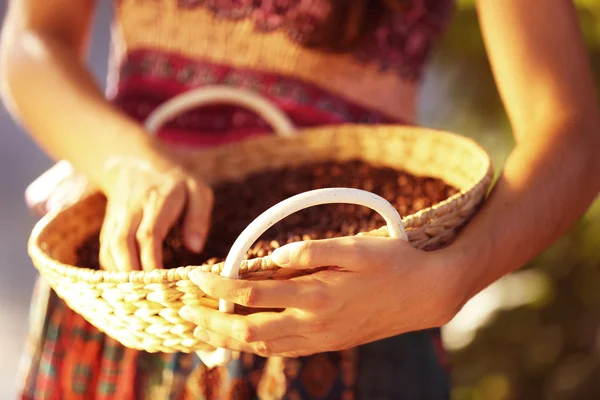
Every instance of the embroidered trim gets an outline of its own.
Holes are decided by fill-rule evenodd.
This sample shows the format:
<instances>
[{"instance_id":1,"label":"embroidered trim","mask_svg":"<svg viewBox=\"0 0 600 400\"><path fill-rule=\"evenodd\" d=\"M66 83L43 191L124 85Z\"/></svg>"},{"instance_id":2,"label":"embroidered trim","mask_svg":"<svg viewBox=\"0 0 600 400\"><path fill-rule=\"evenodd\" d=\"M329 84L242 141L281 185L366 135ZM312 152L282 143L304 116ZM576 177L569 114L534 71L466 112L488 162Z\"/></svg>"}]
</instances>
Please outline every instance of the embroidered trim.
<instances>
[{"instance_id":1,"label":"embroidered trim","mask_svg":"<svg viewBox=\"0 0 600 400\"><path fill-rule=\"evenodd\" d=\"M286 112L295 124L300 127L349 122L356 123L396 123L381 113L363 108L334 95L316 86L298 79L249 69L239 69L223 65L218 65L201 60L192 60L179 55L141 49L130 53L123 61L120 68L119 85L112 101L131 116L142 122L159 105L170 98L193 88L218 84L228 85L252 90L265 97ZM269 130L269 126L262 119L252 112L236 106L223 104L208 106L194 110L178 117L168 125L167 129L215 135L223 135L236 130Z\"/></svg>"}]
</instances>

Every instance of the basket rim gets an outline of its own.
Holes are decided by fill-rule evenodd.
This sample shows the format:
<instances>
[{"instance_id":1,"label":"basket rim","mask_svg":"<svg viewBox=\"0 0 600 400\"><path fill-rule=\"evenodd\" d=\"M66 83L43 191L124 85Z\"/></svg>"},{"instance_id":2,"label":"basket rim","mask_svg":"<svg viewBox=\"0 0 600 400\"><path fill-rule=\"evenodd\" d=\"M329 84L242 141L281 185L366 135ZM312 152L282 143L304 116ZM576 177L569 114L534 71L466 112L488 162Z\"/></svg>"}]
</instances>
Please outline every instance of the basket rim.
<instances>
[{"instance_id":1,"label":"basket rim","mask_svg":"<svg viewBox=\"0 0 600 400\"><path fill-rule=\"evenodd\" d=\"M106 283L119 284L128 283L151 284L175 284L179 281L188 280L188 273L195 269L200 268L206 272L215 272L215 267L224 263L198 265L194 266L182 266L170 269L161 269L150 271L131 271L127 272L96 270L65 264L52 258L41 246L40 239L44 231L52 227L52 223L62 214L78 204L98 195L97 191L82 197L74 203L52 210L41 218L35 225L28 240L28 253L42 276L49 269L65 278L81 280L91 283ZM334 127L318 127L303 129L300 135L289 138L284 138L273 136L263 136L247 139L247 141L265 141L292 140L305 135L317 135L323 131L344 131L345 129L358 127L363 130L389 129L398 132L403 131L407 134L439 136L445 139L449 138L471 148L484 162L483 168L484 172L477 181L441 202L412 214L401 217L407 231L416 226L421 222L430 220L437 214L463 199L468 198L470 194L484 190L486 195L491 185L494 172L493 160L488 152L478 143L468 137L447 131L424 127L382 124L375 125L341 124ZM243 261L239 272L279 268L268 255ZM199 151L228 151L236 147L237 143L231 143L214 148ZM359 233L358 235L387 235L387 226L372 231ZM37 265L43 263L43 268Z\"/></svg>"}]
</instances>

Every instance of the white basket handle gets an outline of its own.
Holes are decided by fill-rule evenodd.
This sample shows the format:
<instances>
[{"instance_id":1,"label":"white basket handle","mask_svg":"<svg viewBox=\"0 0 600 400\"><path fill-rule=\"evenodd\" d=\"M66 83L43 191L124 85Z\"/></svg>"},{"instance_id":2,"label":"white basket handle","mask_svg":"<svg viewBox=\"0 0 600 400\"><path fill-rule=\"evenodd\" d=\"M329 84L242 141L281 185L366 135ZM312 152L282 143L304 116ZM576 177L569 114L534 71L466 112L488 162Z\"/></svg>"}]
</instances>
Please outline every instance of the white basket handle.
<instances>
[{"instance_id":1,"label":"white basket handle","mask_svg":"<svg viewBox=\"0 0 600 400\"><path fill-rule=\"evenodd\" d=\"M155 109L147 118L144 123L146 131L151 135L155 135L163 125L177 116L195 108L210 104L225 103L241 106L253 111L270 124L274 132L279 136L288 137L295 135L296 130L293 124L285 114L265 98L250 90L219 85L196 88L183 93L170 99ZM210 365L213 357L213 353L197 352L198 356L202 359L205 364ZM226 357L231 358L231 351L223 355L218 355L223 361L220 363L226 363ZM239 265L236 269L236 275ZM219 354L221 349L218 349Z\"/></svg>"},{"instance_id":2,"label":"white basket handle","mask_svg":"<svg viewBox=\"0 0 600 400\"><path fill-rule=\"evenodd\" d=\"M152 134L156 134L163 125L174 118L192 109L205 105L219 103L226 103L245 107L253 111L270 124L276 134L286 137L294 135L296 129L288 117L274 105L265 98L250 90L219 85L202 87L185 92L170 99L155 109L147 118L144 124L147 131Z\"/></svg>"},{"instance_id":3,"label":"white basket handle","mask_svg":"<svg viewBox=\"0 0 600 400\"><path fill-rule=\"evenodd\" d=\"M221 275L225 277L237 279L239 268L244 256L249 249L264 232L279 221L296 212L309 207L326 204L339 203L354 204L368 207L379 213L385 220L391 237L408 240L401 218L397 210L385 199L368 191L350 188L327 188L308 191L289 198L275 205L264 212L257 218L241 233L232 246L226 259ZM232 353L229 349L219 348L212 352L198 352L202 360L209 367L227 364L232 358ZM219 304L219 311L231 313L234 311L234 304L220 299Z\"/></svg>"}]
</instances>

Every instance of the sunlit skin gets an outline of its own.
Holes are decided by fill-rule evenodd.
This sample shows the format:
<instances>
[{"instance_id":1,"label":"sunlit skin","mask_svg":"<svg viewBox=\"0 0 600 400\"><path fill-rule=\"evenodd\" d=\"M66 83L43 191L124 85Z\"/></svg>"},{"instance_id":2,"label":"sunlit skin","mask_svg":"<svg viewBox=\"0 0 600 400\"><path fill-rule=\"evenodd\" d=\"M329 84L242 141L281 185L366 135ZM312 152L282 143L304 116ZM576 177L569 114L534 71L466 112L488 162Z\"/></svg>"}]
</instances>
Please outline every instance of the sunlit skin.
<instances>
[{"instance_id":1,"label":"sunlit skin","mask_svg":"<svg viewBox=\"0 0 600 400\"><path fill-rule=\"evenodd\" d=\"M2 78L4 98L10 109L45 150L56 158L69 160L73 166L104 192L108 199L106 219L101 232L101 248L100 259L103 267L110 270L151 269L162 267L162 242L170 228L181 214L185 205L187 212L183 226L184 242L189 250L199 252L202 248L207 234L212 204L212 193L205 183L193 176L165 153L164 148L148 135L139 124L118 111L108 103L84 64L86 44L95 2L90 0L22 0L11 2L2 34Z\"/></svg>"},{"instance_id":2,"label":"sunlit skin","mask_svg":"<svg viewBox=\"0 0 600 400\"><path fill-rule=\"evenodd\" d=\"M286 281L251 282L232 280L209 274L191 274L192 280L209 295L253 307L286 308L282 313L263 313L245 316L224 314L204 307L183 308L181 316L197 324L196 335L215 346L264 355L298 356L343 349L414 330L440 326L450 321L467 300L502 276L519 268L548 247L584 213L600 190L600 116L593 82L573 3L563 0L478 0L477 5L486 46L498 86L511 122L516 144L488 201L455 242L443 250L425 253L395 239L359 237L314 241L284 246L272 255L283 268L309 268L334 264L340 268ZM205 184L191 175L147 136L140 126L109 106L81 61L93 5L91 1L77 0L23 0L12 2L2 41L2 63L4 95L12 110L41 145L54 157L67 159L108 195L109 208L102 236L102 263L106 269L124 269L131 265L149 269L160 267L158 248L167 231L187 203L192 204L185 229L186 243L191 250L200 250L206 234L212 196Z\"/></svg>"}]
</instances>

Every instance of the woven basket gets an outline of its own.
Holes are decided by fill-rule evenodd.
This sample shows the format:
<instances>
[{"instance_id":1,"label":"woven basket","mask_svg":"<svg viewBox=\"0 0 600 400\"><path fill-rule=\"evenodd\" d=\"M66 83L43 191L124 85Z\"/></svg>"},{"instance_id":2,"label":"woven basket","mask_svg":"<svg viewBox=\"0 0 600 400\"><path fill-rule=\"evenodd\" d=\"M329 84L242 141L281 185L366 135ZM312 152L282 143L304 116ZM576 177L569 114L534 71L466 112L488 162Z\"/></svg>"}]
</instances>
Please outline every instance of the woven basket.
<instances>
[{"instance_id":1,"label":"woven basket","mask_svg":"<svg viewBox=\"0 0 600 400\"><path fill-rule=\"evenodd\" d=\"M470 139L449 133L419 128L392 126L345 125L332 128L310 129L292 137L265 136L204 151L174 150L186 166L212 184L230 180L241 181L249 174L263 170L297 166L318 161L360 159L375 166L385 166L405 170L415 175L439 178L459 189L459 193L438 204L402 219L409 242L417 248L431 250L442 247L454 238L458 229L466 223L483 201L492 181L493 170L490 158L484 150ZM218 309L218 300L206 296L186 275L194 268L221 274L224 263L154 271L112 272L76 268L76 250L86 238L100 229L104 214L105 200L99 193L93 193L75 203L45 216L34 228L29 243L29 253L37 269L59 296L74 310L99 329L128 347L151 352L191 352L213 350L208 344L200 342L193 336L195 326L177 315L182 306L200 304ZM239 272L240 279L288 279L293 271L280 269L268 256L241 262ZM383 227L375 231L360 233L364 235L387 236L389 228Z\"/></svg>"}]
</instances>

